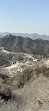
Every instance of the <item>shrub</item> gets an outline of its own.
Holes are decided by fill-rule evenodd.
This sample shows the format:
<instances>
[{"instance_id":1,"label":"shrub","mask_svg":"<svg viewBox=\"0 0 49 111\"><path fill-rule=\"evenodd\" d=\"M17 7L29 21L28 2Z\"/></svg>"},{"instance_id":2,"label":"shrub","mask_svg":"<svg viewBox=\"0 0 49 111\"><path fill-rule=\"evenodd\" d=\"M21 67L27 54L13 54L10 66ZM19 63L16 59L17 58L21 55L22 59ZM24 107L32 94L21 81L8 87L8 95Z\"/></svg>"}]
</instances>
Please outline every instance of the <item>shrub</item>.
<instances>
[{"instance_id":1,"label":"shrub","mask_svg":"<svg viewBox=\"0 0 49 111\"><path fill-rule=\"evenodd\" d=\"M18 85L19 88L23 88L24 84L24 82L20 81Z\"/></svg>"},{"instance_id":2,"label":"shrub","mask_svg":"<svg viewBox=\"0 0 49 111\"><path fill-rule=\"evenodd\" d=\"M12 97L12 93L10 89L8 88L3 87L3 88L0 89L0 96L3 97L1 98L5 100L6 103L9 99L13 98Z\"/></svg>"},{"instance_id":3,"label":"shrub","mask_svg":"<svg viewBox=\"0 0 49 111\"><path fill-rule=\"evenodd\" d=\"M19 81L18 87L21 88L22 88L27 81L30 80L31 76L31 73L32 71L28 69L27 69L22 72L22 76L21 74L19 79L18 83Z\"/></svg>"}]
</instances>

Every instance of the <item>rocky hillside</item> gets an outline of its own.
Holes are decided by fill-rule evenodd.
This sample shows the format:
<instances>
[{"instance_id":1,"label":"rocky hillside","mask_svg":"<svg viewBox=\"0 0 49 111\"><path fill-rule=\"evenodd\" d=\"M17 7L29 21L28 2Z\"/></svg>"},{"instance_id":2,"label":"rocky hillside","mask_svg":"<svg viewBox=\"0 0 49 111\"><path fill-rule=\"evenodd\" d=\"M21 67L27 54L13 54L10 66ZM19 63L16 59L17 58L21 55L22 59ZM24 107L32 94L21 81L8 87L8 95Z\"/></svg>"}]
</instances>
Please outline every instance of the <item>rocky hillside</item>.
<instances>
[{"instance_id":1,"label":"rocky hillside","mask_svg":"<svg viewBox=\"0 0 49 111\"><path fill-rule=\"evenodd\" d=\"M10 78L4 75L4 77L0 75L0 111L45 111L49 111L49 106L48 108L49 104L49 68L44 67L40 67L33 69L33 67L30 69L24 70L21 74L21 75L16 76L18 75L11 77L13 78ZM47 110L46 109L47 106Z\"/></svg>"},{"instance_id":2,"label":"rocky hillside","mask_svg":"<svg viewBox=\"0 0 49 111\"><path fill-rule=\"evenodd\" d=\"M36 55L36 54L39 55L37 54L44 55L49 55L49 41L40 39L33 40L27 37L28 38L24 38L19 36L8 35L2 38L0 38L0 47L5 47L3 48L9 51L15 52L19 52L32 53Z\"/></svg>"},{"instance_id":3,"label":"rocky hillside","mask_svg":"<svg viewBox=\"0 0 49 111\"><path fill-rule=\"evenodd\" d=\"M24 37L28 37L35 40L36 39L40 38L41 39L45 40L49 40L49 35L44 35L46 34L40 35L36 33L31 34L25 33L13 33L5 32L1 32L0 35L0 37L6 36L6 35L10 34L14 36L19 36Z\"/></svg>"}]
</instances>

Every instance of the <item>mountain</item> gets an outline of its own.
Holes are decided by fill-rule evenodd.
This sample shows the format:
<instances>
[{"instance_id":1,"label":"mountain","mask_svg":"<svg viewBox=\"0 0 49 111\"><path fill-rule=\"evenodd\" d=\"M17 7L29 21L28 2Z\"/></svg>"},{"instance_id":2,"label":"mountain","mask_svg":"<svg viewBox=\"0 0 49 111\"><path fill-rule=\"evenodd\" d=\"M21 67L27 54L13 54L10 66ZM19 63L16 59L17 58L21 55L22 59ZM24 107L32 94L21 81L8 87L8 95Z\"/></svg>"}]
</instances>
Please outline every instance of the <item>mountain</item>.
<instances>
[{"instance_id":1,"label":"mountain","mask_svg":"<svg viewBox=\"0 0 49 111\"><path fill-rule=\"evenodd\" d=\"M23 33L11 33L7 32L3 33L4 32L0 33L0 37L7 36L5 35L12 34L13 36L17 36L28 37L32 39L38 39L39 38L45 40L49 40L49 36L45 35L40 35L36 33L31 34Z\"/></svg>"},{"instance_id":2,"label":"mountain","mask_svg":"<svg viewBox=\"0 0 49 111\"><path fill-rule=\"evenodd\" d=\"M40 35L36 33L31 34L23 33L10 33L13 35L17 36L28 37L32 39L38 39L39 38L45 40L49 40L49 36L45 35Z\"/></svg>"},{"instance_id":3,"label":"mountain","mask_svg":"<svg viewBox=\"0 0 49 111\"><path fill-rule=\"evenodd\" d=\"M0 37L1 37L5 36L9 34L9 32L2 32L0 33Z\"/></svg>"},{"instance_id":4,"label":"mountain","mask_svg":"<svg viewBox=\"0 0 49 111\"><path fill-rule=\"evenodd\" d=\"M49 55L49 41L48 40L44 40L40 39L33 40L29 38L28 37L24 38L20 36L14 36L10 34L4 37L0 38L0 47L4 47L5 50L16 52L22 52L30 54L33 54L38 55L36 54L43 55Z\"/></svg>"}]
</instances>

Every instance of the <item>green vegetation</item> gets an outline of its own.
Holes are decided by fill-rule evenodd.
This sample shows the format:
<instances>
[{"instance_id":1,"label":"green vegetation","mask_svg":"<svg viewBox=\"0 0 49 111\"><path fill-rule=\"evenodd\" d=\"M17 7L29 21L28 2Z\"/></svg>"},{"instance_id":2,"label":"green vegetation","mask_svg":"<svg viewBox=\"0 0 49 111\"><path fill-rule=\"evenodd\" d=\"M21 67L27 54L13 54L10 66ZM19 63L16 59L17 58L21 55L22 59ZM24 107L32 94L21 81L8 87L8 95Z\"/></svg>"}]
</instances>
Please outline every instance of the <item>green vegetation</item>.
<instances>
[{"instance_id":1,"label":"green vegetation","mask_svg":"<svg viewBox=\"0 0 49 111\"><path fill-rule=\"evenodd\" d=\"M43 74L45 75L46 71L47 73L48 68L44 66L40 67L38 67L34 69L35 73L37 76L42 73Z\"/></svg>"},{"instance_id":2,"label":"green vegetation","mask_svg":"<svg viewBox=\"0 0 49 111\"><path fill-rule=\"evenodd\" d=\"M23 88L26 83L32 78L33 80L38 77L38 76L42 74L44 76L49 77L49 68L48 68L44 66L40 67L34 68L25 69L20 75L19 74L17 78L17 76L12 76L14 77L7 78L3 80L3 84L10 85L12 85L14 81L15 84L16 80L18 82L14 85L17 85L18 88Z\"/></svg>"},{"instance_id":3,"label":"green vegetation","mask_svg":"<svg viewBox=\"0 0 49 111\"><path fill-rule=\"evenodd\" d=\"M18 87L21 88L25 85L26 81L27 83L33 75L32 74L33 70L29 69L25 69L20 76L19 80L18 83L19 81Z\"/></svg>"},{"instance_id":4,"label":"green vegetation","mask_svg":"<svg viewBox=\"0 0 49 111\"><path fill-rule=\"evenodd\" d=\"M38 77L40 74L43 74L43 76L49 77L49 69L47 67L43 66L42 67L38 67L34 69L28 69L24 70L21 76L20 77L19 81L17 82L19 82L18 87L20 88L24 88L22 87L26 84L24 83L28 82L32 77L34 81L35 77ZM37 76L34 77L35 74Z\"/></svg>"},{"instance_id":5,"label":"green vegetation","mask_svg":"<svg viewBox=\"0 0 49 111\"><path fill-rule=\"evenodd\" d=\"M47 77L49 77L49 69L46 71L45 72L43 75Z\"/></svg>"},{"instance_id":6,"label":"green vegetation","mask_svg":"<svg viewBox=\"0 0 49 111\"><path fill-rule=\"evenodd\" d=\"M23 88L24 84L24 82L23 81L19 81L18 88Z\"/></svg>"}]
</instances>

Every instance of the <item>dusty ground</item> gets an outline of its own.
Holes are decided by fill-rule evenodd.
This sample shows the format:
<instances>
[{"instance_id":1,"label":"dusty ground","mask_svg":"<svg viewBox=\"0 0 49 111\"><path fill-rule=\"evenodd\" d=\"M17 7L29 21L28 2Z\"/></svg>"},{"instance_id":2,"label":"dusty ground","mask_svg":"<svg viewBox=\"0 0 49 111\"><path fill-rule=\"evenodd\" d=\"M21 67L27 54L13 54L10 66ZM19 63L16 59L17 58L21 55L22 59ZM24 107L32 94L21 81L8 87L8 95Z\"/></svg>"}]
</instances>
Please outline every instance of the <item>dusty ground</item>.
<instances>
[{"instance_id":1,"label":"dusty ground","mask_svg":"<svg viewBox=\"0 0 49 111\"><path fill-rule=\"evenodd\" d=\"M5 102L3 102L0 108L0 111L41 111L41 109L43 109L48 103L49 105L49 78L47 78L42 76L37 78L33 81L32 78L22 89L18 89L13 91L13 94L15 94L17 98L16 100L10 102L9 100L6 105ZM46 111L48 110L44 110L42 111Z\"/></svg>"},{"instance_id":2,"label":"dusty ground","mask_svg":"<svg viewBox=\"0 0 49 111\"><path fill-rule=\"evenodd\" d=\"M41 75L33 80L32 78L25 84L23 88L14 88L13 87L15 86L13 85L17 83L16 82L16 80L14 84L8 87L10 87L13 88L15 90L12 90L12 93L15 95L15 99L11 100L8 100L6 104L4 100L5 99L0 98L0 111L49 111L49 106L48 108L49 102L49 78L46 77L41 74ZM46 61L44 60L43 62L43 60L38 62L38 63L34 61L33 62L34 58L31 56L33 55L24 54L20 54L23 55L24 60L20 61L15 61L17 62L13 64L13 60L12 63L10 66L6 67L1 67L0 69L0 73L3 74L7 75L11 77L16 74L16 75L23 71L25 68L32 67L43 66L41 65L46 64L47 66L47 62L49 63L49 61ZM9 52L3 49L2 52L3 53L9 54ZM1 84L1 79L0 81L0 86Z\"/></svg>"}]
</instances>

